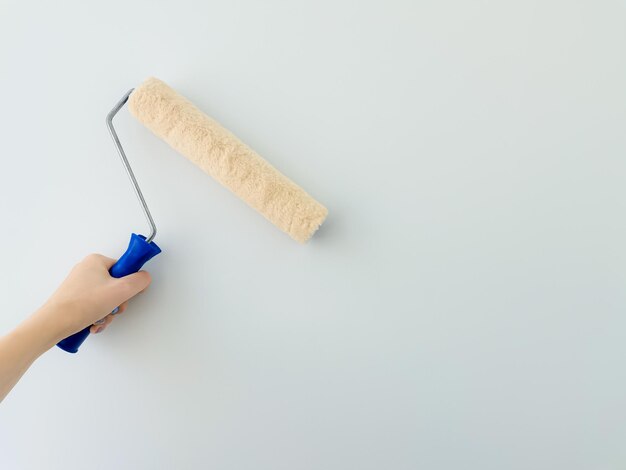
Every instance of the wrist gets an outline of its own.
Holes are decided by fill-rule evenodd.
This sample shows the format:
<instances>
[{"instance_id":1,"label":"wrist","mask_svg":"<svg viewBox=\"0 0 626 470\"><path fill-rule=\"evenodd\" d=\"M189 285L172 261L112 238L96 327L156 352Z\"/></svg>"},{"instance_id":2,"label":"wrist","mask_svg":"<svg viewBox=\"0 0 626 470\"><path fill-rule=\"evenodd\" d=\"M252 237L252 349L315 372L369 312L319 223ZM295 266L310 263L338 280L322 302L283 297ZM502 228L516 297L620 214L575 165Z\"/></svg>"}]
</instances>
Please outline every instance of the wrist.
<instances>
[{"instance_id":1,"label":"wrist","mask_svg":"<svg viewBox=\"0 0 626 470\"><path fill-rule=\"evenodd\" d=\"M41 326L31 316L10 332L8 336L10 340L14 345L14 349L19 355L19 356L30 363L52 347L55 343L53 337L48 330L46 331L45 326Z\"/></svg>"},{"instance_id":2,"label":"wrist","mask_svg":"<svg viewBox=\"0 0 626 470\"><path fill-rule=\"evenodd\" d=\"M72 333L65 330L69 329L59 321L61 317L55 307L46 305L38 310L18 326L14 331L15 334L21 336L23 341L27 342L29 349L35 354L40 355L50 349L57 343Z\"/></svg>"}]
</instances>

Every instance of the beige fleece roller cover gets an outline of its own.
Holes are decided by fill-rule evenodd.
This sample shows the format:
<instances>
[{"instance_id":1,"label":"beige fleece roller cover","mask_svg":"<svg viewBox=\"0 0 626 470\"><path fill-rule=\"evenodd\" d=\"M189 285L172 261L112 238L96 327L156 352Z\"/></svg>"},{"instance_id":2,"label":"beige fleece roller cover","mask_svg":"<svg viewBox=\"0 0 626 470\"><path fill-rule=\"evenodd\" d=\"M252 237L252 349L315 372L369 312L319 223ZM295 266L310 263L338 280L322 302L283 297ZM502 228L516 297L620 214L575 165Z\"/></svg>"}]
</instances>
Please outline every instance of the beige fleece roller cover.
<instances>
[{"instance_id":1,"label":"beige fleece roller cover","mask_svg":"<svg viewBox=\"0 0 626 470\"><path fill-rule=\"evenodd\" d=\"M163 82L155 78L149 78L132 92L129 99L129 109L134 116L154 133L246 202L282 230L299 242L307 241L327 217L327 209L277 170L230 132L198 109L194 105Z\"/></svg>"}]
</instances>

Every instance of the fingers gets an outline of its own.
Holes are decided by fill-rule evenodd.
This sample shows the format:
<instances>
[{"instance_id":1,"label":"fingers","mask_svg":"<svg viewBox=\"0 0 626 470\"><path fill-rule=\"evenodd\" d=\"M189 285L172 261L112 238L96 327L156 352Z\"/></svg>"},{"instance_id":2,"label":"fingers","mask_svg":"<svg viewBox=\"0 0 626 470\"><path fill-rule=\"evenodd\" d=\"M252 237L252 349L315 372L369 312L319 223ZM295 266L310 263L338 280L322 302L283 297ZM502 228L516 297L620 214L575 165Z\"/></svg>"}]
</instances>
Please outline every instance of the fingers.
<instances>
[{"instance_id":1,"label":"fingers","mask_svg":"<svg viewBox=\"0 0 626 470\"><path fill-rule=\"evenodd\" d=\"M123 313L126 309L128 305L128 301L124 301L118 308L117 306L117 311L112 315L117 315Z\"/></svg>"},{"instance_id":2,"label":"fingers","mask_svg":"<svg viewBox=\"0 0 626 470\"><path fill-rule=\"evenodd\" d=\"M84 262L96 263L104 266L108 270L115 264L116 260L97 253L93 253L84 258Z\"/></svg>"},{"instance_id":3,"label":"fingers","mask_svg":"<svg viewBox=\"0 0 626 470\"><path fill-rule=\"evenodd\" d=\"M101 319L97 321L92 325L90 329L90 333L95 334L100 333L105 330L108 325L114 320L115 316L124 312L127 308L128 302L124 302L118 307L113 311L116 313L112 313Z\"/></svg>"},{"instance_id":4,"label":"fingers","mask_svg":"<svg viewBox=\"0 0 626 470\"><path fill-rule=\"evenodd\" d=\"M151 282L151 277L149 273L145 271L141 271L118 279L116 288L120 290L120 294L124 302L133 297L147 288Z\"/></svg>"},{"instance_id":5,"label":"fingers","mask_svg":"<svg viewBox=\"0 0 626 470\"><path fill-rule=\"evenodd\" d=\"M103 319L103 323L101 324L96 324L92 325L90 329L90 333L95 334L101 333L101 332L105 330L108 325L113 321L114 317L114 315L109 314Z\"/></svg>"}]
</instances>

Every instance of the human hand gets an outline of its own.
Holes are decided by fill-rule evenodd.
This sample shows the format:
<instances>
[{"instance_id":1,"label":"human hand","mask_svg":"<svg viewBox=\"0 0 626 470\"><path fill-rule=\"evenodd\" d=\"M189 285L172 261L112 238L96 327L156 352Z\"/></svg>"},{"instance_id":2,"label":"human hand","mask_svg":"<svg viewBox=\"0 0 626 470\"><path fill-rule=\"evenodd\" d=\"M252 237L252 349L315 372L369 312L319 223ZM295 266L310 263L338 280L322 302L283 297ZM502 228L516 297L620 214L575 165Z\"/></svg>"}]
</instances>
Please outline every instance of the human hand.
<instances>
[{"instance_id":1,"label":"human hand","mask_svg":"<svg viewBox=\"0 0 626 470\"><path fill-rule=\"evenodd\" d=\"M96 333L102 331L113 319L112 311L119 306L118 312L124 311L128 300L147 288L151 281L150 275L146 272L141 271L122 278L113 278L108 272L116 260L96 254L88 256L74 267L66 279L45 304L8 334L0 337L0 402L2 400L32 363L39 356L63 339L91 325L91 332ZM92 325L102 319L99 325Z\"/></svg>"},{"instance_id":2,"label":"human hand","mask_svg":"<svg viewBox=\"0 0 626 470\"><path fill-rule=\"evenodd\" d=\"M92 254L76 265L57 290L40 310L39 314L47 316L47 323L53 325L60 340L92 324L91 333L98 333L104 330L112 321L114 317L111 313L118 306L117 315L125 310L128 300L147 288L152 280L148 272L142 271L118 279L111 276L108 271L116 260L97 254Z\"/></svg>"}]
</instances>

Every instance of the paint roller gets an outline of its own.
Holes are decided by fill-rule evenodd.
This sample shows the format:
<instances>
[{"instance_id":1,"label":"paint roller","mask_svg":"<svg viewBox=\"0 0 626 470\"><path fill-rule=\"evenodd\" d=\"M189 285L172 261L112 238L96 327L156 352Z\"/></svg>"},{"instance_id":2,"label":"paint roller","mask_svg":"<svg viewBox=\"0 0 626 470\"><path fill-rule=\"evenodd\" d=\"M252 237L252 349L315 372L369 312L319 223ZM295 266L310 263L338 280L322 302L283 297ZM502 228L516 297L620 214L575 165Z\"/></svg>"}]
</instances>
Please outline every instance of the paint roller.
<instances>
[{"instance_id":1,"label":"paint roller","mask_svg":"<svg viewBox=\"0 0 626 470\"><path fill-rule=\"evenodd\" d=\"M131 114L155 134L239 197L271 222L298 242L305 243L314 233L328 216L326 208L217 122L202 112L189 101L162 81L155 78L149 78L137 88L126 93L107 116L107 126L150 226L149 236L132 234L127 250L111 268L109 273L114 277L122 277L139 271L146 262L161 252L160 248L155 244L156 226L113 125L113 118L127 102ZM76 353L91 331L89 326L58 343L59 347L67 352Z\"/></svg>"}]
</instances>

